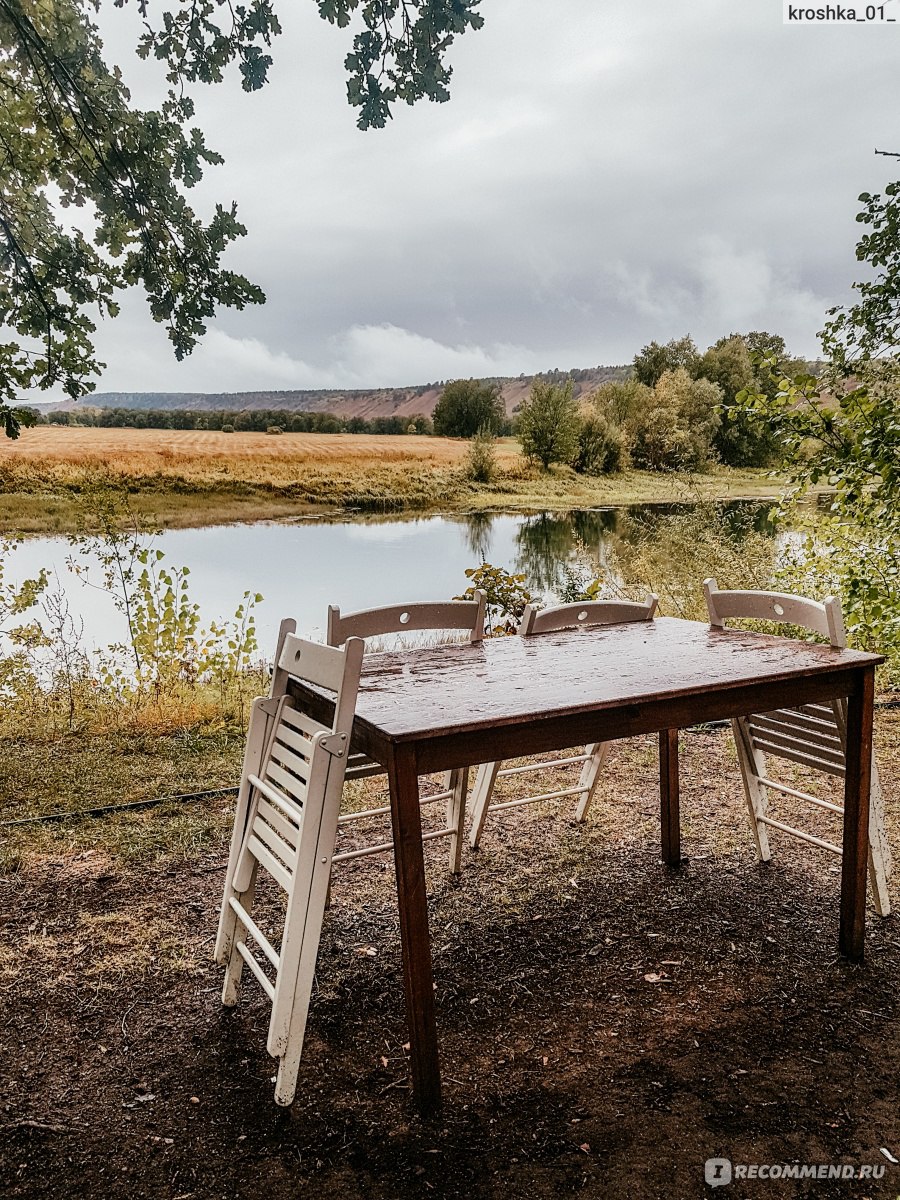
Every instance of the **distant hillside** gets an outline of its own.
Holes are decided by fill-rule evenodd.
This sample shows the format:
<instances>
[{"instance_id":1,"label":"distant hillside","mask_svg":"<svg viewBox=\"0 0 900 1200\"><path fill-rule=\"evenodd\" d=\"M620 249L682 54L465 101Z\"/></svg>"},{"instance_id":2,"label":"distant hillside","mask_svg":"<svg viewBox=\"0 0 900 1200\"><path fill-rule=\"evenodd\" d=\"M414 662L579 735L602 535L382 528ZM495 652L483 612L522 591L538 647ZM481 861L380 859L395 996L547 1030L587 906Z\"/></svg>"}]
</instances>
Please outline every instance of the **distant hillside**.
<instances>
[{"instance_id":1,"label":"distant hillside","mask_svg":"<svg viewBox=\"0 0 900 1200\"><path fill-rule=\"evenodd\" d=\"M273 409L310 412L329 412L341 417L375 417L431 415L445 385L442 381L415 387L391 389L349 390L262 391L231 393L134 393L112 392L96 393L77 403L103 408L174 409L191 411ZM630 368L622 366L600 366L566 372L556 370L544 373L539 378L563 380L571 376L576 394L588 393L605 381L624 377ZM508 414L512 414L528 395L534 376L523 376L498 379ZM72 401L59 404L34 406L46 412L78 408Z\"/></svg>"}]
</instances>

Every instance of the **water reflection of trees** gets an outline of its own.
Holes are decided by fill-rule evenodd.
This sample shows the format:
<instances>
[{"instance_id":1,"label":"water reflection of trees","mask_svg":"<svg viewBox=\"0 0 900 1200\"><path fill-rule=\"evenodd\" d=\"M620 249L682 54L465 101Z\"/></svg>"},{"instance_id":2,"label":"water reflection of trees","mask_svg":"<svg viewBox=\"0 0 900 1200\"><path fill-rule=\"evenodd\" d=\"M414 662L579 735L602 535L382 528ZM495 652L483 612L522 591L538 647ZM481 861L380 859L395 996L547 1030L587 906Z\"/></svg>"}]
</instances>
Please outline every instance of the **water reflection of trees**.
<instances>
[{"instance_id":1,"label":"water reflection of trees","mask_svg":"<svg viewBox=\"0 0 900 1200\"><path fill-rule=\"evenodd\" d=\"M463 516L464 534L467 548L473 557L473 564L489 560L493 535L493 526L495 514L487 512L471 512Z\"/></svg>"},{"instance_id":2,"label":"water reflection of trees","mask_svg":"<svg viewBox=\"0 0 900 1200\"><path fill-rule=\"evenodd\" d=\"M730 575L736 571L732 561L753 548L752 557L766 556L761 544L768 541L773 533L767 503L739 501L724 503L637 505L612 509L582 510L558 513L546 512L521 516L515 536L516 549L513 570L524 574L531 592L550 598L565 596L597 578L606 580L612 593L632 585L640 592L642 585L660 587L659 574L680 580L689 591L698 585L704 570L721 569ZM474 565L491 559L496 513L468 513L463 519L465 541ZM753 535L762 535L762 542L754 540Z\"/></svg>"},{"instance_id":3,"label":"water reflection of trees","mask_svg":"<svg viewBox=\"0 0 900 1200\"><path fill-rule=\"evenodd\" d=\"M606 558L606 549L616 529L618 513L611 510L582 510L566 513L543 513L524 517L516 535L516 570L525 574L531 587L539 592L559 592L565 584L568 569L575 567L584 568L600 573Z\"/></svg>"}]
</instances>

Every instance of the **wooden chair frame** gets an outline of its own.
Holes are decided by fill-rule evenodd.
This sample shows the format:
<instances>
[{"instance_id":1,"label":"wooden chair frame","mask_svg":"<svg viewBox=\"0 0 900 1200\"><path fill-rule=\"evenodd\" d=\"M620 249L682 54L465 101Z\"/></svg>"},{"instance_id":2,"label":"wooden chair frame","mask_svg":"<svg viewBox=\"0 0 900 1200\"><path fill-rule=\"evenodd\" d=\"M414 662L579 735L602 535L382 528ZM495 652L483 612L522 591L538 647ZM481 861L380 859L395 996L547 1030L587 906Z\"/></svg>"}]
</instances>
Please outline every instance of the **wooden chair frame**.
<instances>
[{"instance_id":1,"label":"wooden chair frame","mask_svg":"<svg viewBox=\"0 0 900 1200\"><path fill-rule=\"evenodd\" d=\"M608 753L610 742L588 744L582 753L517 767L503 767L501 762L486 763L479 767L472 793L472 820L469 839L472 847L477 849L489 810L496 813L534 803L577 795L576 820L580 823L586 819ZM644 602L621 600L601 600L567 604L541 610L532 605L526 606L518 631L519 636L528 637L575 628L586 628L653 619L658 605L658 597L650 594ZM497 779L559 767L575 766L582 763L581 772L577 784L492 805L493 793Z\"/></svg>"},{"instance_id":2,"label":"wooden chair frame","mask_svg":"<svg viewBox=\"0 0 900 1200\"><path fill-rule=\"evenodd\" d=\"M485 591L475 590L473 600L395 605L343 614L337 606L328 606L327 643L339 647L350 636L364 639L414 631L468 631L471 643L483 641L486 600ZM420 802L423 807L445 802L445 824L443 828L423 834L423 841L449 836L449 868L454 875L460 872L466 810L468 767L445 773L442 790L423 797ZM345 779L355 779L385 775L385 768L360 753L351 754ZM394 841L389 840L333 855L333 863L391 851ZM385 805L358 812L341 814L338 824L342 827L391 814L390 805Z\"/></svg>"},{"instance_id":3,"label":"wooden chair frame","mask_svg":"<svg viewBox=\"0 0 900 1200\"><path fill-rule=\"evenodd\" d=\"M775 829L841 857L841 847L774 818L769 813L769 790L781 793L842 816L844 808L774 780L766 758L781 758L844 779L846 760L847 703L846 699L732 719L732 728L755 845L761 862L771 860L768 829ZM800 626L828 639L832 647L845 648L847 640L840 604L836 597L829 597L822 603L807 598L778 592L720 590L714 578L703 582L711 626L724 629L727 619L753 619ZM889 916L891 909L888 887L892 859L885 832L883 798L876 763L872 758L869 833L869 877L874 904L879 916Z\"/></svg>"},{"instance_id":4,"label":"wooden chair frame","mask_svg":"<svg viewBox=\"0 0 900 1200\"><path fill-rule=\"evenodd\" d=\"M237 1003L243 968L247 966L273 1005L267 1039L267 1052L278 1059L275 1100L288 1106L294 1099L326 900L364 646L362 640L351 637L342 650L297 638L292 621L282 623L270 695L253 703L227 867L214 959L226 968L222 1004L231 1008ZM258 872L261 867L286 894L286 909L280 944L277 950L253 918ZM287 680L293 676L336 693L335 721L328 728L300 710L287 692Z\"/></svg>"}]
</instances>

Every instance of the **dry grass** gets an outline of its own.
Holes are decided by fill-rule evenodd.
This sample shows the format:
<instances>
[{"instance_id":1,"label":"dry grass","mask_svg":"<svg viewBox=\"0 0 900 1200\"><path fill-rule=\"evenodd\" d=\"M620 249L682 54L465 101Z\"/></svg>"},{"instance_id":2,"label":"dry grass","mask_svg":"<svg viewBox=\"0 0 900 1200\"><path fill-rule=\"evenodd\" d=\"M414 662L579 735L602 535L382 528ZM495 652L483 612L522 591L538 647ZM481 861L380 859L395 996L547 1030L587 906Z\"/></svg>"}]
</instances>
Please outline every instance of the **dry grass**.
<instances>
[{"instance_id":1,"label":"dry grass","mask_svg":"<svg viewBox=\"0 0 900 1200\"><path fill-rule=\"evenodd\" d=\"M278 474L294 464L364 462L428 462L436 466L458 465L465 457L469 446L465 440L409 435L285 433L276 437L262 433L179 430L135 430L120 428L74 428L62 426L40 426L24 432L20 439L0 445L0 462L35 463L52 470L56 465L95 467L101 464L120 474L147 475L188 468L205 473L238 469L249 462L256 471L263 464ZM498 441L497 452L500 463L521 458L516 440L507 438Z\"/></svg>"},{"instance_id":2,"label":"dry grass","mask_svg":"<svg viewBox=\"0 0 900 1200\"><path fill-rule=\"evenodd\" d=\"M515 439L500 439L497 448L498 473L492 484L475 484L466 478L464 463L469 443L460 440L411 436L234 433L109 429L76 429L48 426L26 431L19 441L0 444L0 530L20 533L65 532L73 528L72 496L99 482L127 488L136 511L163 526L194 526L240 520L279 519L325 510L362 512L555 509L673 501L698 497L771 496L778 490L778 482L765 472L722 470L692 479L688 490L678 477L637 471L609 477L581 476L564 467L544 473L525 461Z\"/></svg>"}]
</instances>

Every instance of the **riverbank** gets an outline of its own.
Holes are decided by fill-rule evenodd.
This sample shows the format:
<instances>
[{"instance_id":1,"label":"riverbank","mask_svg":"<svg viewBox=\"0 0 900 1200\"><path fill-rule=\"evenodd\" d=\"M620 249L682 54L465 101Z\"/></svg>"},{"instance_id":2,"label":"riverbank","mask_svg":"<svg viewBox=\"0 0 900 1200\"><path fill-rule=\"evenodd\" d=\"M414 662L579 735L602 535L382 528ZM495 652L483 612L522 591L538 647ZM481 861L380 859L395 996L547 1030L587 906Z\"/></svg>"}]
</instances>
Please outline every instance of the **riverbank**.
<instances>
[{"instance_id":1,"label":"riverbank","mask_svg":"<svg viewBox=\"0 0 900 1200\"><path fill-rule=\"evenodd\" d=\"M686 500L776 496L781 482L768 471L719 468L708 474L686 476L634 471L599 477L578 475L563 466L544 473L525 460L515 439L501 439L497 446L497 476L491 484L478 484L465 477L468 442L416 436L223 434L218 432L72 428L47 426L25 431L19 441L0 445L0 534L68 533L74 526L76 496L100 482L128 489L135 511L162 527L175 528L353 512L371 513L558 510Z\"/></svg>"}]
</instances>

